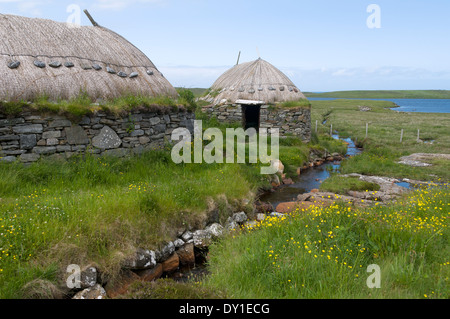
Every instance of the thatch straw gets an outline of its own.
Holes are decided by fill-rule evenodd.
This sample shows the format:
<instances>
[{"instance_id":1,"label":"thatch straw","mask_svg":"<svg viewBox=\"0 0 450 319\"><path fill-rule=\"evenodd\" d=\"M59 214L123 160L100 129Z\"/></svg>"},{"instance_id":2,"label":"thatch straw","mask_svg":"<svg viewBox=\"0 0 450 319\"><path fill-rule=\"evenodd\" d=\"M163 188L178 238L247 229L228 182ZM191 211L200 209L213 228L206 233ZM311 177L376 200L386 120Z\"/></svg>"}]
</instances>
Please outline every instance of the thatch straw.
<instances>
[{"instance_id":1,"label":"thatch straw","mask_svg":"<svg viewBox=\"0 0 450 319\"><path fill-rule=\"evenodd\" d=\"M245 100L260 101L272 104L280 102L295 101L306 98L290 79L279 70L265 60L259 59L258 60L237 65L226 72L218 78L211 88L210 93L206 98L213 99L213 104L217 104L224 100L234 103L238 100Z\"/></svg>"},{"instance_id":2,"label":"thatch straw","mask_svg":"<svg viewBox=\"0 0 450 319\"><path fill-rule=\"evenodd\" d=\"M78 95L81 91L93 98L109 99L118 97L124 94L132 94L148 96L157 96L162 95L177 96L176 90L163 76L145 54L118 34L100 26L93 26L71 27L66 23L60 23L55 21L0 14L0 100L31 100L36 97L47 96L52 99L69 99ZM35 61L45 62L45 67L41 68L34 65ZM62 63L59 67L52 67L48 64L55 61ZM114 70L117 74L107 73L107 67ZM65 62L73 63L74 67L65 67ZM93 68L95 64L102 66L101 71ZM18 67L12 66L11 62L21 62Z\"/></svg>"}]
</instances>

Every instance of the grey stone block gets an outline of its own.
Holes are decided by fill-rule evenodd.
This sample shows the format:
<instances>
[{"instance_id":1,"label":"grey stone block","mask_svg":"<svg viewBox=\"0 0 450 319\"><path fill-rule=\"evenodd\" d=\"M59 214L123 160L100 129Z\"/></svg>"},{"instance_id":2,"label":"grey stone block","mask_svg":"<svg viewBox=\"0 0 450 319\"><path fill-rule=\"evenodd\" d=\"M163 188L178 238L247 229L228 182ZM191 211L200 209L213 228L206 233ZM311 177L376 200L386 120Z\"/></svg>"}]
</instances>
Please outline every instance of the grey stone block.
<instances>
[{"instance_id":1,"label":"grey stone block","mask_svg":"<svg viewBox=\"0 0 450 319\"><path fill-rule=\"evenodd\" d=\"M84 145L89 143L89 139L86 132L82 127L78 125L73 125L75 126L67 127L65 128L65 132L67 140L67 142L71 145Z\"/></svg>"},{"instance_id":2,"label":"grey stone block","mask_svg":"<svg viewBox=\"0 0 450 319\"><path fill-rule=\"evenodd\" d=\"M20 138L20 145L21 149L26 150L30 150L34 148L32 147L35 147L37 143L37 139L35 134L31 134L29 135L21 135Z\"/></svg>"},{"instance_id":3,"label":"grey stone block","mask_svg":"<svg viewBox=\"0 0 450 319\"><path fill-rule=\"evenodd\" d=\"M17 126L13 127L13 132L19 134L40 134L43 132L43 128L42 124L33 124L29 125Z\"/></svg>"}]
</instances>

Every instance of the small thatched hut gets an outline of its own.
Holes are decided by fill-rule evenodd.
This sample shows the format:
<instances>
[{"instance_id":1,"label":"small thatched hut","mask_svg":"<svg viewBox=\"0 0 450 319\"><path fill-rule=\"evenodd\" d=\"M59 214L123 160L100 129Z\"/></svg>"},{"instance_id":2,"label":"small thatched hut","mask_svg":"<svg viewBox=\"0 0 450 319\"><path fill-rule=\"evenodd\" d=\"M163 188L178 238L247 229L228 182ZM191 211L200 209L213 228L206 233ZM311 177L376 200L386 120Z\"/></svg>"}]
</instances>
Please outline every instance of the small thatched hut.
<instances>
[{"instance_id":1,"label":"small thatched hut","mask_svg":"<svg viewBox=\"0 0 450 319\"><path fill-rule=\"evenodd\" d=\"M294 101L302 99L306 99L302 93L290 79L278 69L263 59L260 58L255 61L239 64L227 71L217 79L210 89L210 94L206 98L214 104L226 102L235 103L239 100L260 101L266 104L273 104L281 102Z\"/></svg>"},{"instance_id":2,"label":"small thatched hut","mask_svg":"<svg viewBox=\"0 0 450 319\"><path fill-rule=\"evenodd\" d=\"M148 96L156 96L160 95L177 96L176 90L164 77L146 55L125 39L114 32L98 25L74 27L68 24L48 20L0 14L0 100L29 100L41 96L46 96L52 99L69 99L76 96L82 92L93 98L113 98L126 94L138 94Z\"/></svg>"},{"instance_id":3,"label":"small thatched hut","mask_svg":"<svg viewBox=\"0 0 450 319\"><path fill-rule=\"evenodd\" d=\"M245 128L256 128L279 129L281 135L295 135L308 142L311 137L311 114L310 105L305 96L289 78L278 69L261 58L255 61L236 65L219 77L209 90L207 95L203 99L211 104L202 108L204 112L216 117L221 121L235 122L240 120Z\"/></svg>"}]
</instances>

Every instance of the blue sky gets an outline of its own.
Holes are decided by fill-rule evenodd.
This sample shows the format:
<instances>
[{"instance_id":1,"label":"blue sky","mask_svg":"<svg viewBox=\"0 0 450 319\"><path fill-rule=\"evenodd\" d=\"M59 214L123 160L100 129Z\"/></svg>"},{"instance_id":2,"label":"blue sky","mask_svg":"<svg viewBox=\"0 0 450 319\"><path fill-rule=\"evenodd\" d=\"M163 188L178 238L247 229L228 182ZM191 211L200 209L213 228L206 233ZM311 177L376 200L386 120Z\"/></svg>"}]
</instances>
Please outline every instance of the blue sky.
<instances>
[{"instance_id":1,"label":"blue sky","mask_svg":"<svg viewBox=\"0 0 450 319\"><path fill-rule=\"evenodd\" d=\"M165 75L174 86L191 87L210 87L218 76L235 64L240 50L242 62L254 60L260 56L286 73L302 91L320 91L374 89L450 89L450 0L341 0L280 0L276 1L256 0L231 0L227 1L209 0L111 0L78 1L74 0L0 0L0 13L52 19L57 21L66 22L71 13L66 10L72 3L83 9L88 9L98 23L119 33L141 49ZM369 28L366 21L373 12L366 12L370 4L377 4L381 11L381 28ZM89 20L82 14L81 25L90 25Z\"/></svg>"}]
</instances>

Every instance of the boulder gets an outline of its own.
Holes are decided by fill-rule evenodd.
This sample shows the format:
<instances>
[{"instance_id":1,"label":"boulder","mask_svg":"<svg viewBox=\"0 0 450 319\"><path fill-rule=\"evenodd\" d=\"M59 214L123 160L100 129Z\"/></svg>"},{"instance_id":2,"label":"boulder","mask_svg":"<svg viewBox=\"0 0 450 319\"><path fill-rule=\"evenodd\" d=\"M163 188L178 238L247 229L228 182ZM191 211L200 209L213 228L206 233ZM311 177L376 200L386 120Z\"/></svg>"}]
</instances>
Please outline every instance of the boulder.
<instances>
[{"instance_id":1,"label":"boulder","mask_svg":"<svg viewBox=\"0 0 450 319\"><path fill-rule=\"evenodd\" d=\"M206 228L206 231L210 232L213 238L218 238L222 236L223 235L223 231L224 227L221 225L217 223L213 223L215 224L212 224Z\"/></svg>"},{"instance_id":2,"label":"boulder","mask_svg":"<svg viewBox=\"0 0 450 319\"><path fill-rule=\"evenodd\" d=\"M225 227L228 231L231 231L240 229L240 225L236 222L230 217L227 220Z\"/></svg>"},{"instance_id":3,"label":"boulder","mask_svg":"<svg viewBox=\"0 0 450 319\"><path fill-rule=\"evenodd\" d=\"M290 213L297 211L301 211L302 209L306 209L313 205L313 203L305 201L300 201L302 202L288 202L280 203L276 208L276 212L285 214Z\"/></svg>"},{"instance_id":4,"label":"boulder","mask_svg":"<svg viewBox=\"0 0 450 319\"><path fill-rule=\"evenodd\" d=\"M232 219L234 221L239 224L241 224L248 220L246 213L244 212L240 212L238 213L233 214Z\"/></svg>"},{"instance_id":5,"label":"boulder","mask_svg":"<svg viewBox=\"0 0 450 319\"><path fill-rule=\"evenodd\" d=\"M271 162L270 162L272 167L274 167L274 168L278 174L283 174L284 170L285 167L284 167L283 163L279 160L271 160Z\"/></svg>"},{"instance_id":6,"label":"boulder","mask_svg":"<svg viewBox=\"0 0 450 319\"><path fill-rule=\"evenodd\" d=\"M67 127L66 126L65 131L68 144L73 145L85 145L89 143L89 139L86 132L82 127L78 125L73 125L75 126Z\"/></svg>"},{"instance_id":7,"label":"boulder","mask_svg":"<svg viewBox=\"0 0 450 319\"><path fill-rule=\"evenodd\" d=\"M114 149L119 148L122 143L122 141L114 130L108 126L104 126L101 130L99 134L92 139L92 143L94 147L101 149Z\"/></svg>"},{"instance_id":8,"label":"boulder","mask_svg":"<svg viewBox=\"0 0 450 319\"><path fill-rule=\"evenodd\" d=\"M22 154L19 159L22 163L26 163L35 162L39 160L40 156L39 154L29 153L25 153L27 154Z\"/></svg>"},{"instance_id":9,"label":"boulder","mask_svg":"<svg viewBox=\"0 0 450 319\"><path fill-rule=\"evenodd\" d=\"M13 132L17 134L40 134L43 132L43 128L42 124L31 124L27 125L17 126L13 127Z\"/></svg>"},{"instance_id":10,"label":"boulder","mask_svg":"<svg viewBox=\"0 0 450 319\"><path fill-rule=\"evenodd\" d=\"M177 249L185 245L185 241L179 238L177 239L173 242L173 243L176 249Z\"/></svg>"},{"instance_id":11,"label":"boulder","mask_svg":"<svg viewBox=\"0 0 450 319\"><path fill-rule=\"evenodd\" d=\"M96 267L92 266L88 266L81 270L81 279L80 283L82 289L94 287L97 283L98 272L97 271Z\"/></svg>"},{"instance_id":12,"label":"boulder","mask_svg":"<svg viewBox=\"0 0 450 319\"><path fill-rule=\"evenodd\" d=\"M205 230L198 230L196 231L195 231L193 236L194 244L195 247L202 248L209 247L212 242L212 235L209 231Z\"/></svg>"},{"instance_id":13,"label":"boulder","mask_svg":"<svg viewBox=\"0 0 450 319\"><path fill-rule=\"evenodd\" d=\"M179 257L175 251L171 256L170 256L163 262L162 263L163 272L168 273L170 273L178 269L180 263L179 261Z\"/></svg>"},{"instance_id":14,"label":"boulder","mask_svg":"<svg viewBox=\"0 0 450 319\"><path fill-rule=\"evenodd\" d=\"M157 263L156 260L156 256L155 252L150 250L146 250L139 248L132 257L128 258L123 261L122 267L126 269L132 269L136 270L153 268Z\"/></svg>"},{"instance_id":15,"label":"boulder","mask_svg":"<svg viewBox=\"0 0 450 319\"><path fill-rule=\"evenodd\" d=\"M185 266L192 266L196 263L195 262L194 243L188 243L182 247L177 250L177 254L179 258L179 261L180 265Z\"/></svg>"},{"instance_id":16,"label":"boulder","mask_svg":"<svg viewBox=\"0 0 450 319\"><path fill-rule=\"evenodd\" d=\"M159 252L159 256L158 254L157 258L159 261L163 261L167 259L174 253L176 248L173 242L168 242Z\"/></svg>"},{"instance_id":17,"label":"boulder","mask_svg":"<svg viewBox=\"0 0 450 319\"><path fill-rule=\"evenodd\" d=\"M163 274L163 265L159 263L153 268L144 270L139 270L135 272L140 278L143 281L150 282L159 279Z\"/></svg>"},{"instance_id":18,"label":"boulder","mask_svg":"<svg viewBox=\"0 0 450 319\"><path fill-rule=\"evenodd\" d=\"M85 289L77 293L73 298L74 299L89 299L87 300L102 299L107 297L106 291L101 285L97 284L95 286Z\"/></svg>"},{"instance_id":19,"label":"boulder","mask_svg":"<svg viewBox=\"0 0 450 319\"><path fill-rule=\"evenodd\" d=\"M185 241L185 242L189 242L193 237L193 233L189 231L185 231L181 236L181 239Z\"/></svg>"},{"instance_id":20,"label":"boulder","mask_svg":"<svg viewBox=\"0 0 450 319\"><path fill-rule=\"evenodd\" d=\"M20 135L20 148L24 150L30 150L34 148L37 144L37 139L35 134L29 134L27 135Z\"/></svg>"},{"instance_id":21,"label":"boulder","mask_svg":"<svg viewBox=\"0 0 450 319\"><path fill-rule=\"evenodd\" d=\"M72 125L71 121L70 121L66 119L57 119L51 122L49 126L50 128L63 127L70 127Z\"/></svg>"}]
</instances>

